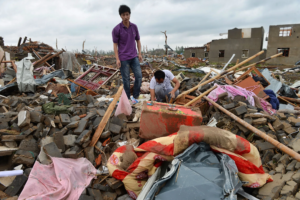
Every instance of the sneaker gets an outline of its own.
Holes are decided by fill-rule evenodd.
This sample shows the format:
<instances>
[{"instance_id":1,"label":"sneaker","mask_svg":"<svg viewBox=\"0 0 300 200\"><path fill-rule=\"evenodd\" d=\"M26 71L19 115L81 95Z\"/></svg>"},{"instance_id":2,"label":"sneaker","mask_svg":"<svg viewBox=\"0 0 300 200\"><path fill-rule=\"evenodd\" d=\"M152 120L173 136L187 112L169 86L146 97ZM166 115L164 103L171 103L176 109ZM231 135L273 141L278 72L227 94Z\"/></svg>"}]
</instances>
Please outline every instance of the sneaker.
<instances>
[{"instance_id":1,"label":"sneaker","mask_svg":"<svg viewBox=\"0 0 300 200\"><path fill-rule=\"evenodd\" d=\"M136 104L139 103L139 101L133 97L131 97L131 101L134 106Z\"/></svg>"}]
</instances>

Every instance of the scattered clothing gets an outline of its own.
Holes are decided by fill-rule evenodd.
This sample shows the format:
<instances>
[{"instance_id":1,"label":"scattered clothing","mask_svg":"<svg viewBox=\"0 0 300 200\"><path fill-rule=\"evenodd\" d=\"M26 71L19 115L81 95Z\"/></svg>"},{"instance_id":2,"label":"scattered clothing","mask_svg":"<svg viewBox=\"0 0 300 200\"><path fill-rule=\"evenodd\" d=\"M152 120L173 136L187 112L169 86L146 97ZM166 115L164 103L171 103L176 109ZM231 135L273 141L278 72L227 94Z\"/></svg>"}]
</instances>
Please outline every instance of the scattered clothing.
<instances>
[{"instance_id":1,"label":"scattered clothing","mask_svg":"<svg viewBox=\"0 0 300 200\"><path fill-rule=\"evenodd\" d=\"M85 158L72 159L64 158L51 157L53 163L48 165L43 165L36 161L34 165L29 176L29 178L23 190L18 199L23 199L38 200L42 199L53 200L63 199L70 200L79 199L79 198L83 191L90 183L92 179L96 178L96 170L92 163Z\"/></svg>"},{"instance_id":2,"label":"scattered clothing","mask_svg":"<svg viewBox=\"0 0 300 200\"><path fill-rule=\"evenodd\" d=\"M277 98L275 93L271 90L264 90L264 91L270 98L270 103L272 106L272 108L278 110L279 108L279 100Z\"/></svg>"},{"instance_id":3,"label":"scattered clothing","mask_svg":"<svg viewBox=\"0 0 300 200\"><path fill-rule=\"evenodd\" d=\"M195 143L206 142L214 152L226 154L233 160L234 160L238 170L238 175L245 187L256 188L263 186L265 183L273 181L272 176L264 172L258 150L255 146L245 139L228 131L214 127L202 126L186 126L182 125L178 132L165 137L157 138L146 142L134 149L132 146L122 146L115 150L108 160L107 165L110 175L119 180L123 181L125 188L132 199L136 199L140 193L148 178L154 174L157 168L161 166L163 161L172 161L174 157L182 153L190 146ZM128 160L134 160L133 163ZM130 165L128 167L128 161Z\"/></svg>"},{"instance_id":4,"label":"scattered clothing","mask_svg":"<svg viewBox=\"0 0 300 200\"><path fill-rule=\"evenodd\" d=\"M254 93L243 88L238 86L224 85L219 85L215 84L215 85L219 86L209 94L208 97L209 98L216 102L218 99L218 95L223 94L221 93L227 92L229 97L233 99L235 96L239 95L245 97L247 101L248 101L250 105L259 107L266 111L268 114L272 115L276 113L276 110L272 108L272 105L268 102L261 98L257 97Z\"/></svg>"}]
</instances>

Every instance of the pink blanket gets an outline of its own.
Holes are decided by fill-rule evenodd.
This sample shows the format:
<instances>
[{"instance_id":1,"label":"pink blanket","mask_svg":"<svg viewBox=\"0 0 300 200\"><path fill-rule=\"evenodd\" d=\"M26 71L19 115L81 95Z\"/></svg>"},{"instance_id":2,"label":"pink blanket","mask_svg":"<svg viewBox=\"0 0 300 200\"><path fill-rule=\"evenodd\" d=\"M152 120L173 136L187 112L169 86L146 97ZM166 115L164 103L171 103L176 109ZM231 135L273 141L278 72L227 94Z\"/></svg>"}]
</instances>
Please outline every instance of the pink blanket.
<instances>
[{"instance_id":1,"label":"pink blanket","mask_svg":"<svg viewBox=\"0 0 300 200\"><path fill-rule=\"evenodd\" d=\"M92 164L85 158L72 159L64 158L60 158L52 157L53 164L47 165L43 165L36 161L31 172L28 180L22 192L19 197L20 200L28 199L33 200L57 200L61 199L72 200L78 199L83 191L90 183L92 179L96 177L96 170Z\"/></svg>"},{"instance_id":2,"label":"pink blanket","mask_svg":"<svg viewBox=\"0 0 300 200\"><path fill-rule=\"evenodd\" d=\"M211 92L210 93L208 96L208 98L209 98L216 102L218 99L218 95L223 94L221 93L227 92L229 97L232 98L233 98L238 95L243 96L244 96L249 103L250 105L255 106L255 102L254 97L256 97L256 94L243 88L238 86L224 85L219 85L215 84L215 85L219 86ZM257 97L259 100L263 109L268 113L272 115L277 112L273 109L270 103L261 98Z\"/></svg>"}]
</instances>

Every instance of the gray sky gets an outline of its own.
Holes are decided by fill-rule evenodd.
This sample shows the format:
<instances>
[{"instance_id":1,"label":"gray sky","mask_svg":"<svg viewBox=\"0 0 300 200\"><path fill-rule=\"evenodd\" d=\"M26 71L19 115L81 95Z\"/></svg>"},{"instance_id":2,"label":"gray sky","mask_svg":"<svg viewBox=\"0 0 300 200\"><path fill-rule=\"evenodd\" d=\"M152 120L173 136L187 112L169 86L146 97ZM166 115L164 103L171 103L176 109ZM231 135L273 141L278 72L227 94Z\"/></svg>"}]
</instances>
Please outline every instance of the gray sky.
<instances>
[{"instance_id":1,"label":"gray sky","mask_svg":"<svg viewBox=\"0 0 300 200\"><path fill-rule=\"evenodd\" d=\"M176 46L200 46L212 40L221 38L218 33L226 33L228 29L239 28L264 27L266 35L268 33L269 25L288 24L300 23L300 0L237 0L163 0L130 0L126 1L108 0L50 0L0 0L0 36L4 37L5 45L17 45L18 38L26 36L35 41L43 42L55 47L56 37L58 40L58 47L70 50L82 50L82 42L86 39L85 49L93 50L95 46L99 50L112 50L112 44L111 31L121 20L118 11L120 4L127 4L131 9L131 22L137 24L140 33L142 45L146 46L150 49L159 47L162 48L164 44L164 35L160 31L167 31L168 39L168 43L173 49Z\"/></svg>"}]
</instances>

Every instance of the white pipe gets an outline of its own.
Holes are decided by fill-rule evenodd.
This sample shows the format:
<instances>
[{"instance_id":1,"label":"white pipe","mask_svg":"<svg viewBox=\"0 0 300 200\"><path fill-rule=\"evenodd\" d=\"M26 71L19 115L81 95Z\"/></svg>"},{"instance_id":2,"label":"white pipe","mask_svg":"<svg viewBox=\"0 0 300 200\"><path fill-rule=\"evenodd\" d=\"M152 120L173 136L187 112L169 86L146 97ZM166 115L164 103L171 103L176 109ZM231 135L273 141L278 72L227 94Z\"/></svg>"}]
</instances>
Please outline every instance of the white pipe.
<instances>
[{"instance_id":1,"label":"white pipe","mask_svg":"<svg viewBox=\"0 0 300 200\"><path fill-rule=\"evenodd\" d=\"M235 56L235 54L233 54L231 58L229 60L221 71L221 73L224 71L227 66Z\"/></svg>"},{"instance_id":2,"label":"white pipe","mask_svg":"<svg viewBox=\"0 0 300 200\"><path fill-rule=\"evenodd\" d=\"M9 171L0 171L0 177L6 177L13 176L22 175L23 174L23 170L13 170Z\"/></svg>"}]
</instances>

